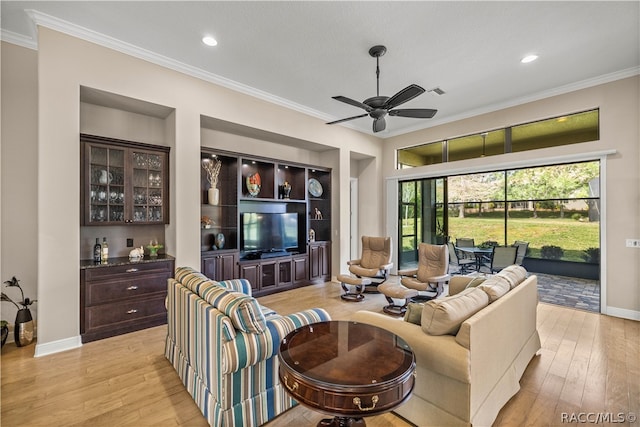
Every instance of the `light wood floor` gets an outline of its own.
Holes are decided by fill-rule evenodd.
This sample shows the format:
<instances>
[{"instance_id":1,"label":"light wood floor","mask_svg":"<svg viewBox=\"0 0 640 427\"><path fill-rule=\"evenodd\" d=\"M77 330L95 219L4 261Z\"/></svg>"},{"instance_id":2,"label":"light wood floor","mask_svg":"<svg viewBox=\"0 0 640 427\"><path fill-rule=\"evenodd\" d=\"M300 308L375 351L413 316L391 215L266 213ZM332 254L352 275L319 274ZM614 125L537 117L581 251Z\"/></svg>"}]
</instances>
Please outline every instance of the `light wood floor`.
<instances>
[{"instance_id":1,"label":"light wood floor","mask_svg":"<svg viewBox=\"0 0 640 427\"><path fill-rule=\"evenodd\" d=\"M3 427L24 426L207 426L206 422L170 364L164 357L165 327L157 327L138 332L86 344L77 349L34 359L34 344L19 349L11 343L2 348L1 367L1 423ZM610 413L617 418L619 413L640 415L640 322L539 303L538 321L542 344L542 352L531 361L522 379L520 392L509 401L499 414L494 426L539 426L580 424L563 422L563 414L596 413ZM370 294L361 303L346 303L339 298L339 286L333 282L260 298L260 302L283 314L317 306L324 307L335 320L348 319L352 312L361 309L380 311L384 303L383 295ZM324 416L299 405L269 423L269 427L314 425ZM411 426L391 413L366 419L370 427ZM616 425L639 426L637 422L616 423Z\"/></svg>"}]
</instances>

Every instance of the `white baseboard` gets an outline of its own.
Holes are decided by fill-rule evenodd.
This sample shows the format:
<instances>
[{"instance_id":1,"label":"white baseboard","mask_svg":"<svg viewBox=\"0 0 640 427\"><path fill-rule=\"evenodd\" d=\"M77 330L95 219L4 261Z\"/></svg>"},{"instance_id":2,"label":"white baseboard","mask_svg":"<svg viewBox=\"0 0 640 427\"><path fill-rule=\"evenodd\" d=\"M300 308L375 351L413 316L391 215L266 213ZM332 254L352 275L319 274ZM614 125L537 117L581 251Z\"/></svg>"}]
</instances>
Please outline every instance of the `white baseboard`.
<instances>
[{"instance_id":1,"label":"white baseboard","mask_svg":"<svg viewBox=\"0 0 640 427\"><path fill-rule=\"evenodd\" d=\"M606 315L633 320L640 320L640 311L625 309L614 307L607 306L606 311Z\"/></svg>"},{"instance_id":2,"label":"white baseboard","mask_svg":"<svg viewBox=\"0 0 640 427\"><path fill-rule=\"evenodd\" d=\"M79 335L74 337L68 338L52 342L39 344L38 342L36 345L34 357L39 357L48 355L72 349L81 347L82 345L81 337Z\"/></svg>"}]
</instances>

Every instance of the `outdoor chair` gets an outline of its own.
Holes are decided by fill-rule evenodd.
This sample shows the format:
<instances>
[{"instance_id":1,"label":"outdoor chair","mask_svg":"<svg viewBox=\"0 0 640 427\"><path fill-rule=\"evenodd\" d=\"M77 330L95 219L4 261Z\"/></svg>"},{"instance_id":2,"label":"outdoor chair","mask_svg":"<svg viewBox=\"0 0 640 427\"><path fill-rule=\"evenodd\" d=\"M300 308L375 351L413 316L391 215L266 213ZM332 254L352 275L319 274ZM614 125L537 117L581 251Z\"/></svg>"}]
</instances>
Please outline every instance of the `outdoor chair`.
<instances>
[{"instance_id":1,"label":"outdoor chair","mask_svg":"<svg viewBox=\"0 0 640 427\"><path fill-rule=\"evenodd\" d=\"M342 288L345 292L342 296L343 299L350 301L358 301L364 298L361 292L377 292L377 286L383 283L388 279L393 263L391 262L392 252L392 248L391 237L380 237L362 236L362 251L361 258L353 260L347 261L349 271L350 275L339 274L337 278L341 283ZM355 286L355 292L349 289L348 285ZM369 285L374 289L366 289Z\"/></svg>"},{"instance_id":2,"label":"outdoor chair","mask_svg":"<svg viewBox=\"0 0 640 427\"><path fill-rule=\"evenodd\" d=\"M529 242L516 240L513 245L513 246L517 247L517 251L515 263L518 265L522 265L524 258L526 255L528 248Z\"/></svg>"},{"instance_id":3,"label":"outdoor chair","mask_svg":"<svg viewBox=\"0 0 640 427\"><path fill-rule=\"evenodd\" d=\"M458 238L457 237L455 246L458 247L475 247L475 240L472 238ZM474 255L467 253L460 253L460 258L467 259L474 259Z\"/></svg>"},{"instance_id":4,"label":"outdoor chair","mask_svg":"<svg viewBox=\"0 0 640 427\"><path fill-rule=\"evenodd\" d=\"M519 248L512 246L495 246L493 250L490 263L483 263L482 267L483 266L489 269L490 273L494 273L499 271L508 266L515 264L517 249Z\"/></svg>"},{"instance_id":5,"label":"outdoor chair","mask_svg":"<svg viewBox=\"0 0 640 427\"><path fill-rule=\"evenodd\" d=\"M449 258L449 262L458 268L457 273L459 274L463 274L474 267L476 263L475 260L466 258L460 256L454 246L450 241L448 244Z\"/></svg>"}]
</instances>

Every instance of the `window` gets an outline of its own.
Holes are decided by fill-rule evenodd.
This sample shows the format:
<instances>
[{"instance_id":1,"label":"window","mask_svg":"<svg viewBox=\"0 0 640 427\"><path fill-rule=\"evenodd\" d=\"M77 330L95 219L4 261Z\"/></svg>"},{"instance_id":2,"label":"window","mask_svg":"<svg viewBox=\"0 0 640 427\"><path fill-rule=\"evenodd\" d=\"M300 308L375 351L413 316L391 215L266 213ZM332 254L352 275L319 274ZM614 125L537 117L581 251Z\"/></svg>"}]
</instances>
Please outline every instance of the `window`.
<instances>
[{"instance_id":1,"label":"window","mask_svg":"<svg viewBox=\"0 0 640 427\"><path fill-rule=\"evenodd\" d=\"M589 111L566 115L529 123L510 126L505 128L468 135L397 150L397 169L422 166L502 154L599 140L599 109Z\"/></svg>"},{"instance_id":2,"label":"window","mask_svg":"<svg viewBox=\"0 0 640 427\"><path fill-rule=\"evenodd\" d=\"M600 241L600 226L599 161L586 162L452 176L443 178L409 181L400 185L412 185L421 195L421 202L416 198L401 216L401 230L404 256L399 258L400 269L403 261L411 260L409 252L417 249L418 242L441 243L436 236L445 235L453 242L458 238L473 238L477 245L487 242L495 242L500 245L507 245L519 240L529 242L528 258L542 258L594 263L599 263ZM411 244L406 244L405 237L411 237Z\"/></svg>"}]
</instances>

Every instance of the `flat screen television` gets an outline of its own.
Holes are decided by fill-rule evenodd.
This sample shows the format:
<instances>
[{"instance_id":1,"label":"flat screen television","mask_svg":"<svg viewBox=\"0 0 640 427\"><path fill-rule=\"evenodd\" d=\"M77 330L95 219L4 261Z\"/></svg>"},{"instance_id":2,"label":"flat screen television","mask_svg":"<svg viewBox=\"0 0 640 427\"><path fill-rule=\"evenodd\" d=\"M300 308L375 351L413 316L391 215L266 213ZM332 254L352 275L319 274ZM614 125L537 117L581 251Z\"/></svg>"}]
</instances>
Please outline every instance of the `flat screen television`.
<instances>
[{"instance_id":1,"label":"flat screen television","mask_svg":"<svg viewBox=\"0 0 640 427\"><path fill-rule=\"evenodd\" d=\"M241 246L240 250L243 252L275 252L298 248L298 213L252 213L243 213L241 217Z\"/></svg>"}]
</instances>

